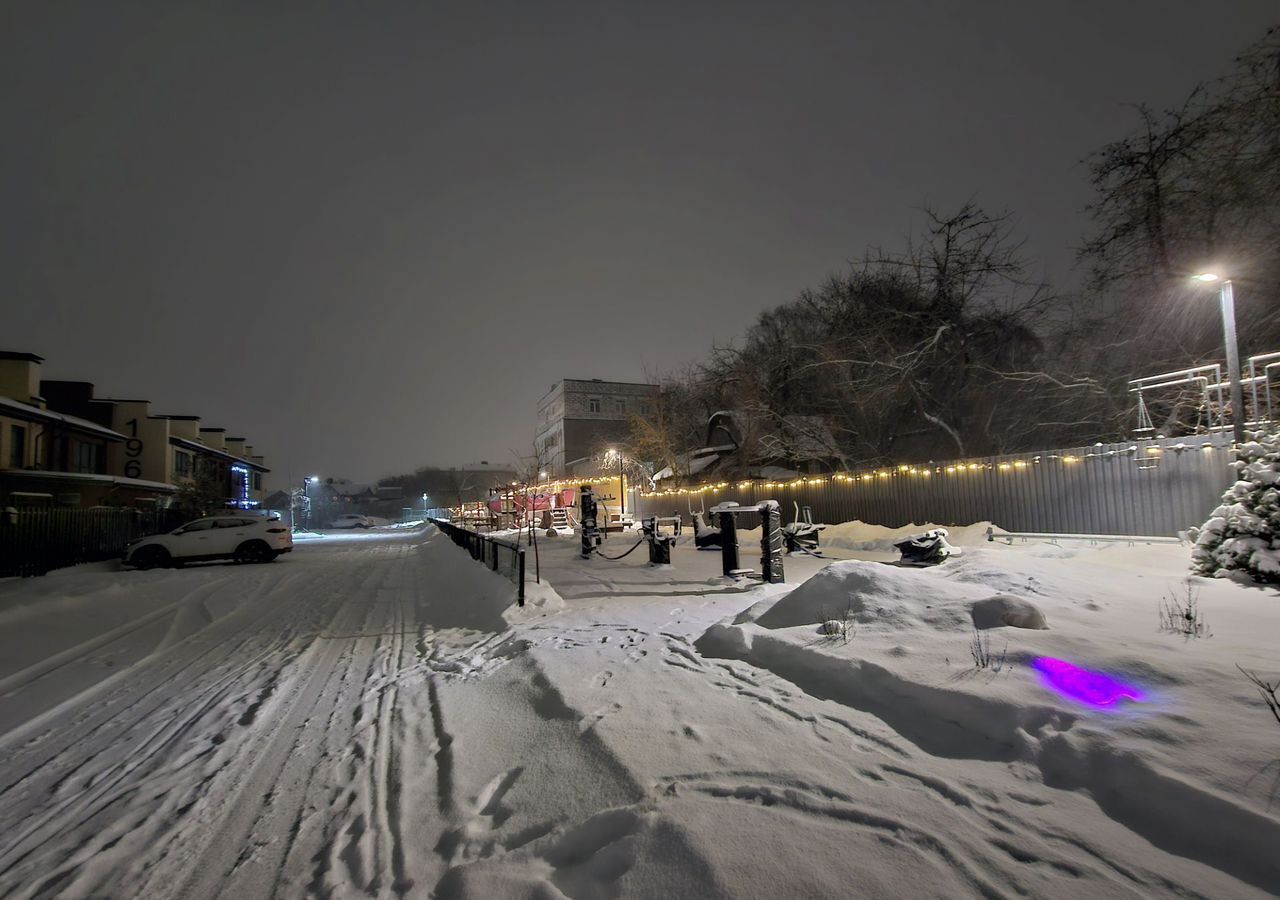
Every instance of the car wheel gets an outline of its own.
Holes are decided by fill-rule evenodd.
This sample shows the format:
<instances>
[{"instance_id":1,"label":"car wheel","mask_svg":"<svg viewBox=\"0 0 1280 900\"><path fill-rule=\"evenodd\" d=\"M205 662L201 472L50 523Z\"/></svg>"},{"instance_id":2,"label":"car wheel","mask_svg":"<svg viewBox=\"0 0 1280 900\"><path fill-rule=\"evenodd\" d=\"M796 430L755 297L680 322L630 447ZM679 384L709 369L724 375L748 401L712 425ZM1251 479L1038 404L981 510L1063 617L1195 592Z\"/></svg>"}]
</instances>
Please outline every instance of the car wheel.
<instances>
[{"instance_id":1,"label":"car wheel","mask_svg":"<svg viewBox=\"0 0 1280 900\"><path fill-rule=\"evenodd\" d=\"M265 563L273 560L275 555L268 545L262 541L248 541L238 546L233 557L236 563Z\"/></svg>"},{"instance_id":2,"label":"car wheel","mask_svg":"<svg viewBox=\"0 0 1280 900\"><path fill-rule=\"evenodd\" d=\"M143 570L164 567L170 564L171 558L169 553L164 548L157 546L147 546L140 549L133 554L131 561L136 568Z\"/></svg>"}]
</instances>

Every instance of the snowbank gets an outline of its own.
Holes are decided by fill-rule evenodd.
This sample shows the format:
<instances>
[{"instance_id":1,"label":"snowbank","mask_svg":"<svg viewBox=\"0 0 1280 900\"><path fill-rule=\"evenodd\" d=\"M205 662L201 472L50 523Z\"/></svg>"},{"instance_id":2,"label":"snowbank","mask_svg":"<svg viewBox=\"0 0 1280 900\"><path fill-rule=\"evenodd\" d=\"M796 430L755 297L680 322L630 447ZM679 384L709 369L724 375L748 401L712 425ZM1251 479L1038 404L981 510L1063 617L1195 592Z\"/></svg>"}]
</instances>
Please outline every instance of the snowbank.
<instances>
[{"instance_id":1,"label":"snowbank","mask_svg":"<svg viewBox=\"0 0 1280 900\"><path fill-rule=\"evenodd\" d=\"M1003 534L1004 530L986 521L960 526L943 526L931 523L907 525L895 528L855 521L826 526L820 537L821 546L829 548L865 552L896 552L893 545L907 536L939 528L945 528L948 532L948 542L955 546L981 546L987 544L987 531L992 528L996 534Z\"/></svg>"},{"instance_id":2,"label":"snowbank","mask_svg":"<svg viewBox=\"0 0 1280 900\"><path fill-rule=\"evenodd\" d=\"M1273 643L1280 632L1280 606L1274 592L1217 580L1185 577L1188 551L1181 547L1083 547L1047 554L1034 545L985 544L936 568L920 570L860 561L837 562L777 601L711 626L696 643L703 656L742 660L792 682L809 694L874 714L922 750L939 757L1022 762L1050 787L1087 791L1108 814L1161 848L1202 861L1256 885L1280 885L1280 860L1270 848L1280 846L1280 819L1274 814L1280 733L1236 665L1274 677L1280 673ZM1062 660L1086 670L1107 673L1142 698L1096 707L1061 693L1032 666L1037 659ZM1158 630L1158 604L1193 591L1214 636L1200 640ZM814 626L832 618L853 623L849 638L819 634ZM975 659L975 624L982 627L992 665L979 668ZM863 525L845 530L864 538ZM976 534L984 525L953 531Z\"/></svg>"},{"instance_id":3,"label":"snowbank","mask_svg":"<svg viewBox=\"0 0 1280 900\"><path fill-rule=\"evenodd\" d=\"M972 585L960 584L935 576L932 572L865 561L845 561L832 564L792 591L756 620L760 626L773 629L820 623L833 618L848 618L863 624L877 624L899 628L922 622L953 628L959 627L969 620L968 604L991 595L989 591Z\"/></svg>"}]
</instances>

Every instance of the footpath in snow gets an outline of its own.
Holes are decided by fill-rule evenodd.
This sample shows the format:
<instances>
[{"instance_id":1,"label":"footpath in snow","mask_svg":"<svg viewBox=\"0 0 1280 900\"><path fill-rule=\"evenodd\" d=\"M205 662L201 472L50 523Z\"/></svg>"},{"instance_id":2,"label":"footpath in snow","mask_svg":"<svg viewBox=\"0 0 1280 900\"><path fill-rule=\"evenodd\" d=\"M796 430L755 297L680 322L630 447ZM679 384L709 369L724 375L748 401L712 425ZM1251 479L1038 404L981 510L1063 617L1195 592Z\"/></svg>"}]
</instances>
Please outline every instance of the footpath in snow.
<instances>
[{"instance_id":1,"label":"footpath in snow","mask_svg":"<svg viewBox=\"0 0 1280 900\"><path fill-rule=\"evenodd\" d=\"M673 567L649 568L640 551L621 561L579 560L574 538L540 539L542 584L523 610L510 606L513 588L430 528L318 537L271 566L205 566L141 573L91 565L0 586L0 896L595 898L624 897L1250 897L1280 894L1280 730L1236 666L1280 677L1278 592L1195 578L1210 637L1189 638L1157 629L1160 600L1184 589L1187 548L986 544L984 525L957 536L966 554L930 571L889 566L885 530L850 524L823 532L841 560L788 557L788 585L758 586L719 578L719 555L676 546ZM1054 691L1035 662L1046 657L1110 672L1141 697L1096 709ZM1000 670L974 666L972 604L1001 595L994 617L1031 603L1049 628L991 627L982 632Z\"/></svg>"}]
</instances>

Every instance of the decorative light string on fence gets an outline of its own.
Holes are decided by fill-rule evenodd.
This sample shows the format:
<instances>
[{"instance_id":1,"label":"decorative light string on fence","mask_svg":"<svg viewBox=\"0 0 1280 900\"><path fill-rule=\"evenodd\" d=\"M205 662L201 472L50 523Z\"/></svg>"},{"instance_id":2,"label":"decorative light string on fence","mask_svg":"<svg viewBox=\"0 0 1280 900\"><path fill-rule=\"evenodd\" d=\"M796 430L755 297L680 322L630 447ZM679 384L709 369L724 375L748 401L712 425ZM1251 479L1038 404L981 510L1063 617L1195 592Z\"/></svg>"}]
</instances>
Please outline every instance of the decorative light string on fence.
<instances>
[{"instance_id":1,"label":"decorative light string on fence","mask_svg":"<svg viewBox=\"0 0 1280 900\"><path fill-rule=\"evenodd\" d=\"M736 486L739 490L754 487L767 490L801 488L812 485L869 483L899 477L929 479L936 475L947 477L991 472L1018 473L1053 459L1068 467L1090 460L1139 455L1138 445L1131 445L1125 448L1078 454L1036 454L1026 458L1001 462L961 462L925 465L902 464L858 473L842 472L824 476L805 476L782 480L751 480L708 482L693 486L639 492L643 496L695 495ZM1145 453L1151 457L1169 450L1179 453L1187 451L1210 452L1219 447L1226 449L1231 446L1208 443L1197 446L1180 443L1168 447L1152 446L1145 448Z\"/></svg>"}]
</instances>

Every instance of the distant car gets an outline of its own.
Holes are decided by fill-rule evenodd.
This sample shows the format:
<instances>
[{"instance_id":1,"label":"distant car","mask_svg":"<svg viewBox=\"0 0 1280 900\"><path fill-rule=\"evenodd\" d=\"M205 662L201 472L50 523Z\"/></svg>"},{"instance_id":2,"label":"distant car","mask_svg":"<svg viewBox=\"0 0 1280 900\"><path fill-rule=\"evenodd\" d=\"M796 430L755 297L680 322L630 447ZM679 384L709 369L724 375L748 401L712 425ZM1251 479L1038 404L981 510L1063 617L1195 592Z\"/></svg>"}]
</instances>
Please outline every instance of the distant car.
<instances>
[{"instance_id":1,"label":"distant car","mask_svg":"<svg viewBox=\"0 0 1280 900\"><path fill-rule=\"evenodd\" d=\"M243 515L225 515L194 520L167 534L151 536L131 543L122 556L122 564L140 569L149 569L198 561L230 559L238 563L266 563L293 549L292 535L288 526L277 518Z\"/></svg>"},{"instance_id":2,"label":"distant car","mask_svg":"<svg viewBox=\"0 0 1280 900\"><path fill-rule=\"evenodd\" d=\"M368 528L373 527L375 523L372 518L358 514L345 514L336 518L330 523L330 527L335 529L356 528Z\"/></svg>"}]
</instances>

